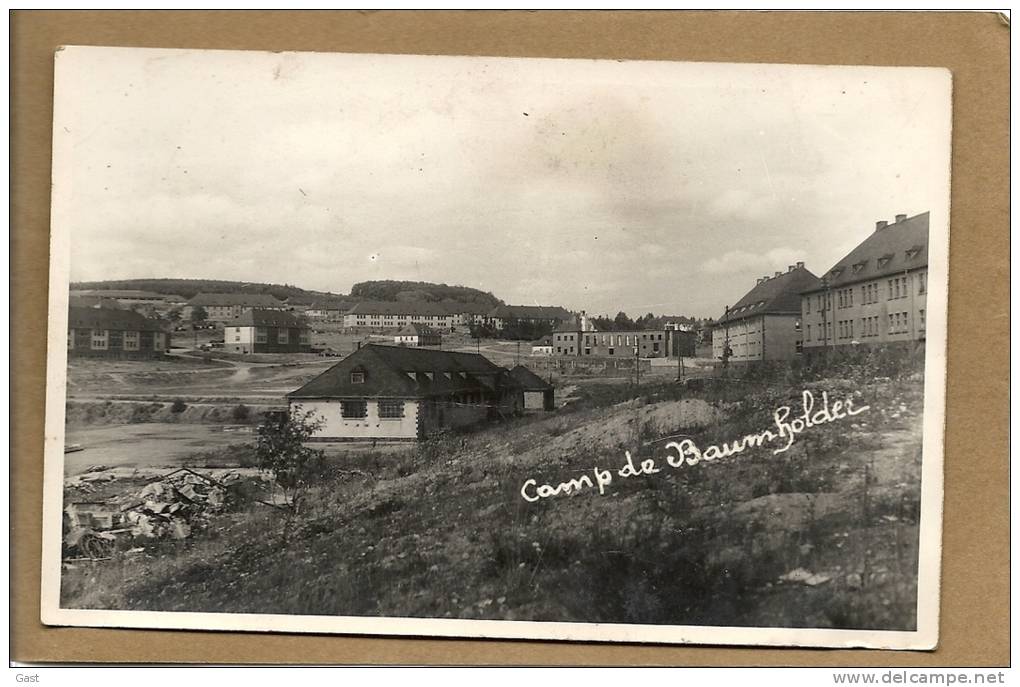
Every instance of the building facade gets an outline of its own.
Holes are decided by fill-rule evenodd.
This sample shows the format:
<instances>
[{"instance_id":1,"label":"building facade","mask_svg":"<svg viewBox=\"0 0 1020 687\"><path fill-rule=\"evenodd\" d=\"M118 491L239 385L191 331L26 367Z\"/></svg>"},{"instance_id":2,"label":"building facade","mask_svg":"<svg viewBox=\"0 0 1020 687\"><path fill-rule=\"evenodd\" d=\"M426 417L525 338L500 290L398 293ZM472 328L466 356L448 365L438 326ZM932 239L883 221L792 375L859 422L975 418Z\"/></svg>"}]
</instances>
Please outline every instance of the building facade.
<instances>
[{"instance_id":1,"label":"building facade","mask_svg":"<svg viewBox=\"0 0 1020 687\"><path fill-rule=\"evenodd\" d=\"M310 329L303 319L289 312L283 311L252 308L224 325L224 349L229 352L242 354L263 353L307 353L311 351L310 338Z\"/></svg>"},{"instance_id":2,"label":"building facade","mask_svg":"<svg viewBox=\"0 0 1020 687\"><path fill-rule=\"evenodd\" d=\"M206 293L199 293L190 299L182 311L182 317L189 320L197 308L201 307L206 312L206 320L212 322L225 323L238 317L255 307L264 310L287 310L287 305L270 294Z\"/></svg>"},{"instance_id":3,"label":"building facade","mask_svg":"<svg viewBox=\"0 0 1020 687\"><path fill-rule=\"evenodd\" d=\"M514 382L507 369L496 365L481 355L429 349L370 344L362 347L288 396L290 412L312 412L323 424L312 439L325 441L374 440L418 440L444 429L457 429L523 413L523 389Z\"/></svg>"},{"instance_id":4,"label":"building facade","mask_svg":"<svg viewBox=\"0 0 1020 687\"><path fill-rule=\"evenodd\" d=\"M485 324L498 330L502 329L514 322L521 322L531 324L545 324L554 328L561 324L570 320L573 316L570 312L559 306L546 306L502 305L492 309L486 314L483 320Z\"/></svg>"},{"instance_id":5,"label":"building facade","mask_svg":"<svg viewBox=\"0 0 1020 687\"><path fill-rule=\"evenodd\" d=\"M821 281L805 267L803 262L798 262L783 272L778 272L758 279L754 287L723 314L712 329L712 352L715 359L727 362L744 363L793 360L802 353L803 341L800 295L802 291L816 287Z\"/></svg>"},{"instance_id":6,"label":"building facade","mask_svg":"<svg viewBox=\"0 0 1020 687\"><path fill-rule=\"evenodd\" d=\"M916 342L925 340L929 212L907 218L905 214L896 215L894 222L878 221L874 231L852 251L829 270L818 285L801 293L801 316L804 323L804 347L809 353L842 346Z\"/></svg>"},{"instance_id":7,"label":"building facade","mask_svg":"<svg viewBox=\"0 0 1020 687\"><path fill-rule=\"evenodd\" d=\"M442 336L440 332L424 325L412 323L401 328L394 337L394 344L406 346L436 347L441 346Z\"/></svg>"},{"instance_id":8,"label":"building facade","mask_svg":"<svg viewBox=\"0 0 1020 687\"><path fill-rule=\"evenodd\" d=\"M401 328L409 324L420 324L436 329L450 330L463 320L462 317L450 312L446 306L437 303L415 302L374 302L364 301L356 304L343 314L344 328L363 330L389 330Z\"/></svg>"},{"instance_id":9,"label":"building facade","mask_svg":"<svg viewBox=\"0 0 1020 687\"><path fill-rule=\"evenodd\" d=\"M151 319L131 310L69 306L67 349L69 357L88 357L130 359L147 359L163 357L170 341L164 325L161 321Z\"/></svg>"}]
</instances>

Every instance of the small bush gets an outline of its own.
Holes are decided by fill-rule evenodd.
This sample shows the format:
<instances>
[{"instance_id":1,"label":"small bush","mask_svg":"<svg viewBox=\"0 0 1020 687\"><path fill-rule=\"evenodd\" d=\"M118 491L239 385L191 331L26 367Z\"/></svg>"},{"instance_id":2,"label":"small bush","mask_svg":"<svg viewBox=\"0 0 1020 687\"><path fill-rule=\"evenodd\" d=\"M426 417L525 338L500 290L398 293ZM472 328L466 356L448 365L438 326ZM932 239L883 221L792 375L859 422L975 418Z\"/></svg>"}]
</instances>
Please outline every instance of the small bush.
<instances>
[{"instance_id":1,"label":"small bush","mask_svg":"<svg viewBox=\"0 0 1020 687\"><path fill-rule=\"evenodd\" d=\"M181 413L186 410L188 406L182 399L179 398L174 400L173 404L171 406L171 412L176 413Z\"/></svg>"},{"instance_id":2,"label":"small bush","mask_svg":"<svg viewBox=\"0 0 1020 687\"><path fill-rule=\"evenodd\" d=\"M238 422L245 422L249 420L251 416L250 408L242 403L234 407L232 414L233 419Z\"/></svg>"}]
</instances>

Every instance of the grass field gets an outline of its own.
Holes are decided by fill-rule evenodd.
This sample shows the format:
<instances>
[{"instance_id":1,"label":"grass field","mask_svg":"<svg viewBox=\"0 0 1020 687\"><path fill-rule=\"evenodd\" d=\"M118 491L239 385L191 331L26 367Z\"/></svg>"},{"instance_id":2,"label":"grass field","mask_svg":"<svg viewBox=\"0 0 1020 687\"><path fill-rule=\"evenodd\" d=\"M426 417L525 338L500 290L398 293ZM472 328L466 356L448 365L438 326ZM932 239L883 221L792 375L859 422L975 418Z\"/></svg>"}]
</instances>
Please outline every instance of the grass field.
<instances>
[{"instance_id":1,"label":"grass field","mask_svg":"<svg viewBox=\"0 0 1020 687\"><path fill-rule=\"evenodd\" d=\"M906 376L894 379L874 378L728 384L693 392L670 382L637 387L592 382L575 387L576 404L554 414L533 415L481 431L384 451L359 448L334 453L302 513L292 518L259 504L239 505L184 541L135 541L144 551L116 553L112 561L76 562L63 571L64 606L181 611L280 613L806 627L909 629L914 623L920 466L921 380ZM591 473L593 466L619 467L628 449L637 461L657 457L663 437L686 435L702 447L766 427L776 406L797 404L804 384L820 393L855 397L872 408L853 422L806 430L783 455L765 449L613 482L602 495L592 488L531 503L520 496L525 479L555 484Z\"/></svg>"}]
</instances>

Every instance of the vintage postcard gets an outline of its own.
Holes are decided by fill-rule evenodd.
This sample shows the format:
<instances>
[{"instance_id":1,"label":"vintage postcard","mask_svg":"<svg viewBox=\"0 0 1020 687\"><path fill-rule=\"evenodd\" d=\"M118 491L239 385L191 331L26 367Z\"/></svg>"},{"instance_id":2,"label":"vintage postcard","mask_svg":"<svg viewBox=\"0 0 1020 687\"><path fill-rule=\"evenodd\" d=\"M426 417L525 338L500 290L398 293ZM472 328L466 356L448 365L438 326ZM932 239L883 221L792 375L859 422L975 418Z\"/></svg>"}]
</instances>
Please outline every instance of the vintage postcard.
<instances>
[{"instance_id":1,"label":"vintage postcard","mask_svg":"<svg viewBox=\"0 0 1020 687\"><path fill-rule=\"evenodd\" d=\"M939 69L65 47L56 54L42 619L54 625L612 641L927 649L938 643L952 75Z\"/></svg>"}]
</instances>

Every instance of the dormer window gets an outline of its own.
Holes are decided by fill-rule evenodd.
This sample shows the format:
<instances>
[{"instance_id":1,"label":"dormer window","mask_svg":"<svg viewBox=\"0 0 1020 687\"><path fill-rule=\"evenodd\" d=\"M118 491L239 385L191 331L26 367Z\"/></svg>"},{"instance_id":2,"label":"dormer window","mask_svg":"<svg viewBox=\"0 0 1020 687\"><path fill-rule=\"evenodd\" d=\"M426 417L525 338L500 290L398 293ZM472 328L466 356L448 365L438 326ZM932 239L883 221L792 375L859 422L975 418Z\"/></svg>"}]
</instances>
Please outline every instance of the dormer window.
<instances>
[{"instance_id":1,"label":"dormer window","mask_svg":"<svg viewBox=\"0 0 1020 687\"><path fill-rule=\"evenodd\" d=\"M830 273L832 277L839 277L842 273L844 268L840 267L836 267L831 270Z\"/></svg>"},{"instance_id":2,"label":"dormer window","mask_svg":"<svg viewBox=\"0 0 1020 687\"><path fill-rule=\"evenodd\" d=\"M907 260L911 260L917 256L920 252L923 246L913 246L906 250L906 256Z\"/></svg>"},{"instance_id":3,"label":"dormer window","mask_svg":"<svg viewBox=\"0 0 1020 687\"><path fill-rule=\"evenodd\" d=\"M866 260L861 262L855 263L852 267L852 274L856 274L863 270L866 265Z\"/></svg>"},{"instance_id":4,"label":"dormer window","mask_svg":"<svg viewBox=\"0 0 1020 687\"><path fill-rule=\"evenodd\" d=\"M882 256L877 259L878 267L883 267L887 265L893 256L892 254L887 254Z\"/></svg>"},{"instance_id":5,"label":"dormer window","mask_svg":"<svg viewBox=\"0 0 1020 687\"><path fill-rule=\"evenodd\" d=\"M350 374L351 384L363 384L365 381L365 371L352 371Z\"/></svg>"}]
</instances>

